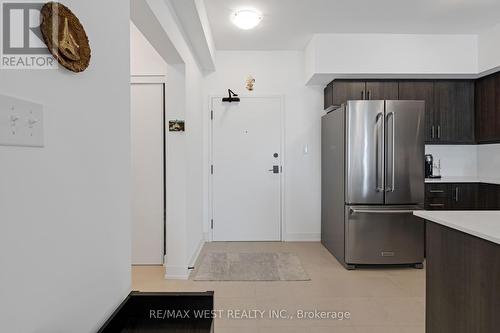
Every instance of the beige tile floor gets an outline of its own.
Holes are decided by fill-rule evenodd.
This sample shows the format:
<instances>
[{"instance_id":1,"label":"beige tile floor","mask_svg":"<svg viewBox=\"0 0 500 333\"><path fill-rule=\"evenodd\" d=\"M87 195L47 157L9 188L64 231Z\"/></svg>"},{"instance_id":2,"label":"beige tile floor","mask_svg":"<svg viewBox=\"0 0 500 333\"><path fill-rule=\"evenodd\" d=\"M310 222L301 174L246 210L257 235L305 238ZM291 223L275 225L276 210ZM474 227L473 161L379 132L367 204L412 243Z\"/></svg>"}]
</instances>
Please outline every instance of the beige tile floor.
<instances>
[{"instance_id":1,"label":"beige tile floor","mask_svg":"<svg viewBox=\"0 0 500 333\"><path fill-rule=\"evenodd\" d=\"M198 291L215 290L215 308L225 310L224 318L215 320L215 333L235 332L242 333L250 332L265 333L269 332L360 333L424 333L425 309L425 271L408 268L345 270L320 243L276 243L270 242L260 243L206 243L199 258L209 251L265 252L269 251L293 252L299 256L305 269L311 277L311 281L293 282L289 281L259 282L212 282L165 280L162 266L135 266L132 270L133 289L143 291ZM319 319L271 319L265 314L263 319L227 319L227 310L257 310L287 310L288 315L296 315L297 310L313 310L343 312L349 312L352 318L343 320Z\"/></svg>"}]
</instances>

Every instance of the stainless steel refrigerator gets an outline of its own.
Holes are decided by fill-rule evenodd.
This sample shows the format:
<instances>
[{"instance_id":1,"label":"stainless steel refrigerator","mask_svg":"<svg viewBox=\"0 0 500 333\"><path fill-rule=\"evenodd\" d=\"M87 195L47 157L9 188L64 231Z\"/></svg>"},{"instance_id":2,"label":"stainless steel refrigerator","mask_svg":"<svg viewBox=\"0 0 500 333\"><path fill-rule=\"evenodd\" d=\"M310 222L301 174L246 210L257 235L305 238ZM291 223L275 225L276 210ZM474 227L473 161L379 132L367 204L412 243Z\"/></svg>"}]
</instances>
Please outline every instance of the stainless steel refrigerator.
<instances>
[{"instance_id":1,"label":"stainless steel refrigerator","mask_svg":"<svg viewBox=\"0 0 500 333\"><path fill-rule=\"evenodd\" d=\"M424 202L424 129L425 105L423 101L375 100L371 101L349 101L340 108L330 112L322 118L322 221L321 236L323 245L348 269L353 269L358 265L369 265L408 264L420 268L424 259L424 225L421 220L413 216L412 211L422 209Z\"/></svg>"}]
</instances>

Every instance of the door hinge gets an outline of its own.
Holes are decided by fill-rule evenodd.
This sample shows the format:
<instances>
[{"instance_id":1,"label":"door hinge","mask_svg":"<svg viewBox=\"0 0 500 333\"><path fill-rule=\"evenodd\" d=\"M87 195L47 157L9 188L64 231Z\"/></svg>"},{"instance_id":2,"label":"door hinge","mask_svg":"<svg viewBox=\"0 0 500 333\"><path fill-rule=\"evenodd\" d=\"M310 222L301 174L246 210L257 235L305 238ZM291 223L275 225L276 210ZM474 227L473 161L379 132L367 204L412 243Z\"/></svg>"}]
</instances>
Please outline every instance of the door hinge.
<instances>
[{"instance_id":1,"label":"door hinge","mask_svg":"<svg viewBox=\"0 0 500 333\"><path fill-rule=\"evenodd\" d=\"M215 166L211 165L211 173L213 176L214 172L214 167Z\"/></svg>"},{"instance_id":2,"label":"door hinge","mask_svg":"<svg viewBox=\"0 0 500 333\"><path fill-rule=\"evenodd\" d=\"M213 219L211 219L211 229L213 229L213 225L214 225Z\"/></svg>"},{"instance_id":3,"label":"door hinge","mask_svg":"<svg viewBox=\"0 0 500 333\"><path fill-rule=\"evenodd\" d=\"M214 118L214 113L212 109L211 111L211 120L215 119Z\"/></svg>"}]
</instances>

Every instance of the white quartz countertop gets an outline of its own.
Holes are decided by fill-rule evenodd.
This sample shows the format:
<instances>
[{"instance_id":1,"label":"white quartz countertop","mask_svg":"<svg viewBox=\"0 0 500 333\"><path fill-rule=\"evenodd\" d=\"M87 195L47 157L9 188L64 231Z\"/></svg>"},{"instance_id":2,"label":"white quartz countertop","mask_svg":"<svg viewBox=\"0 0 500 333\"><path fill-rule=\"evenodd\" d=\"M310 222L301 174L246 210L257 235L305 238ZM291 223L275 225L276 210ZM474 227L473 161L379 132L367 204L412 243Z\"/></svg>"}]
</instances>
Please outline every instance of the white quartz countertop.
<instances>
[{"instance_id":1,"label":"white quartz countertop","mask_svg":"<svg viewBox=\"0 0 500 333\"><path fill-rule=\"evenodd\" d=\"M473 177L465 176L461 177L453 176L449 177L445 176L441 178L427 178L425 179L425 183L482 183L495 184L500 185L500 178L496 179L495 178Z\"/></svg>"},{"instance_id":2,"label":"white quartz countertop","mask_svg":"<svg viewBox=\"0 0 500 333\"><path fill-rule=\"evenodd\" d=\"M487 240L500 245L500 211L415 211L414 215L419 217L439 224L477 237Z\"/></svg>"}]
</instances>

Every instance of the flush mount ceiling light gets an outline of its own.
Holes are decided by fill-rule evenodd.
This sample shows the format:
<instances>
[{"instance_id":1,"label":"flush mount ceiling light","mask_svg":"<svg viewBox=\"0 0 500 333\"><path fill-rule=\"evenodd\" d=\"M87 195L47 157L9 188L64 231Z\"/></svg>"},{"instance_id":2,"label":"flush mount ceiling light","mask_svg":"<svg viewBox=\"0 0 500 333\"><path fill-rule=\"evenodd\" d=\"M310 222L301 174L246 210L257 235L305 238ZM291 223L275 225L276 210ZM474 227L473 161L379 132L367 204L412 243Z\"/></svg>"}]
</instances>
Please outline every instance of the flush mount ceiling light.
<instances>
[{"instance_id":1,"label":"flush mount ceiling light","mask_svg":"<svg viewBox=\"0 0 500 333\"><path fill-rule=\"evenodd\" d=\"M258 25L262 19L262 15L258 11L251 9L246 9L242 10L239 10L233 13L231 17L233 24L234 24L241 29L246 30L252 29Z\"/></svg>"}]
</instances>

